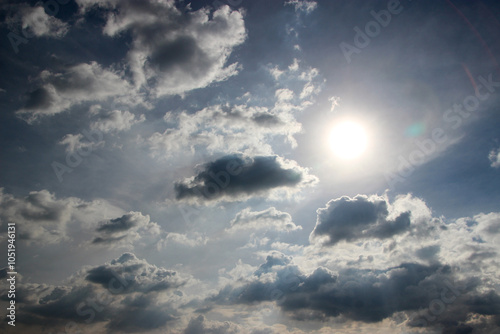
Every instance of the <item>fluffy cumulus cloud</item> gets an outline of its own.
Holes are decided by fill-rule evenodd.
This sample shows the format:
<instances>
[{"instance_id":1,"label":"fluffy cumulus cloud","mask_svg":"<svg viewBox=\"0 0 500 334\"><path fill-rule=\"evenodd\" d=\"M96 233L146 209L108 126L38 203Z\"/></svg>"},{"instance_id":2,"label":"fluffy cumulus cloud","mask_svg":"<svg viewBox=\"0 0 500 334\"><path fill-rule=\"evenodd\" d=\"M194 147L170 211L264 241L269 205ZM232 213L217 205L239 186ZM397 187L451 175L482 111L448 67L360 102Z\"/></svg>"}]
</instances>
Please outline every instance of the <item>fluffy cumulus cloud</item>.
<instances>
[{"instance_id":1,"label":"fluffy cumulus cloud","mask_svg":"<svg viewBox=\"0 0 500 334\"><path fill-rule=\"evenodd\" d=\"M145 235L154 236L160 235L160 228L158 224L150 221L150 215L143 215L139 212L130 212L120 217L100 222L99 226L95 229L96 235L92 243L97 244L115 245L118 244L129 244L141 238Z\"/></svg>"},{"instance_id":2,"label":"fluffy cumulus cloud","mask_svg":"<svg viewBox=\"0 0 500 334\"><path fill-rule=\"evenodd\" d=\"M112 70L106 69L95 62L89 62L72 66L61 72L52 72L48 70L42 71L38 79L41 83L41 86L29 93L25 106L16 112L21 117L31 122L37 119L41 116L53 115L69 109L73 106L86 101L102 101L112 97L127 103L138 104L140 99L134 95L130 95L131 89L131 85L121 78L120 74Z\"/></svg>"},{"instance_id":3,"label":"fluffy cumulus cloud","mask_svg":"<svg viewBox=\"0 0 500 334\"><path fill-rule=\"evenodd\" d=\"M313 11L317 8L317 3L316 1L306 0L287 0L284 5L292 5L294 6L296 11L304 11L305 13L309 13Z\"/></svg>"},{"instance_id":4,"label":"fluffy cumulus cloud","mask_svg":"<svg viewBox=\"0 0 500 334\"><path fill-rule=\"evenodd\" d=\"M433 218L431 212L423 201L410 195L399 196L390 204L386 197L370 196L344 197L330 201L326 208L318 209L318 224L331 223L335 227L328 236L341 236L345 244L318 248L315 243L306 248L303 253L292 256L276 252L267 255L264 262L251 274L235 277L205 301L215 308L238 305L249 307L262 307L271 303L277 306L283 314L299 323L310 323L320 321L333 333L335 328L344 329L350 324L383 324L383 329L393 325L395 332L406 333L418 332L435 333L497 333L500 327L498 264L500 213L490 213L445 222L440 218ZM392 226L403 213L407 213L415 227L405 229L405 234ZM359 231L378 231L360 235L350 229L345 230L344 225L348 220Z\"/></svg>"},{"instance_id":5,"label":"fluffy cumulus cloud","mask_svg":"<svg viewBox=\"0 0 500 334\"><path fill-rule=\"evenodd\" d=\"M129 130L134 125L145 121L145 117L143 114L137 117L133 114L127 110L123 111L119 110L113 110L105 112L95 112L97 119L90 124L91 129L100 131L104 133L117 132Z\"/></svg>"},{"instance_id":6,"label":"fluffy cumulus cloud","mask_svg":"<svg viewBox=\"0 0 500 334\"><path fill-rule=\"evenodd\" d=\"M40 285L25 283L18 285L18 322L15 326L23 328L29 324L31 329L48 324L54 329L76 331L125 333L144 332L167 326L172 321L178 318L176 310L181 300L182 293L178 289L190 284L191 278L178 272L155 266L144 260L138 259L133 253L124 253L120 257L100 266L84 268L70 278L67 285L58 286Z\"/></svg>"},{"instance_id":7,"label":"fluffy cumulus cloud","mask_svg":"<svg viewBox=\"0 0 500 334\"><path fill-rule=\"evenodd\" d=\"M260 230L293 231L301 229L303 228L294 224L291 215L285 212L282 212L273 207L272 207L262 211L253 211L249 208L247 208L238 213L235 218L231 222L231 227L227 231L231 233L236 231L243 230L251 231Z\"/></svg>"},{"instance_id":8,"label":"fluffy cumulus cloud","mask_svg":"<svg viewBox=\"0 0 500 334\"><path fill-rule=\"evenodd\" d=\"M192 11L188 8L179 9L173 0L161 1L148 0L139 2L134 0L116 1L77 0L83 13L96 6L107 12L106 24L103 29L104 35L115 36L124 33L130 33L133 39L131 47L127 55L128 64L133 76L136 87L146 85L152 88L156 96L179 94L198 88L207 87L210 83L224 80L238 72L238 63L226 64L233 49L244 41L246 37L243 17L240 12L231 10L227 5L212 13L207 9Z\"/></svg>"},{"instance_id":9,"label":"fluffy cumulus cloud","mask_svg":"<svg viewBox=\"0 0 500 334\"><path fill-rule=\"evenodd\" d=\"M293 161L286 160L277 156L260 156L252 157L235 154L225 156L201 166L196 176L175 184L176 199L180 200L195 199L207 202L212 201L235 201L254 196L264 196L274 189L283 190L290 194L305 186L313 185L317 182L317 178L309 174L307 169L299 166Z\"/></svg>"},{"instance_id":10,"label":"fluffy cumulus cloud","mask_svg":"<svg viewBox=\"0 0 500 334\"><path fill-rule=\"evenodd\" d=\"M6 6L10 11L5 21L12 31L18 31L20 27L22 32L20 36L25 36L30 37L34 36L39 37L50 37L57 38L62 37L67 33L69 29L68 25L55 17L48 15L45 11L43 6L36 6L32 7L27 4L19 4L15 5Z\"/></svg>"},{"instance_id":11,"label":"fluffy cumulus cloud","mask_svg":"<svg viewBox=\"0 0 500 334\"><path fill-rule=\"evenodd\" d=\"M491 163L491 167L495 168L499 168L500 166L500 149L493 149L489 154L489 159Z\"/></svg>"},{"instance_id":12,"label":"fluffy cumulus cloud","mask_svg":"<svg viewBox=\"0 0 500 334\"><path fill-rule=\"evenodd\" d=\"M269 138L281 136L285 138L292 146L296 146L296 142L293 136L301 131L301 124L297 122L291 113L284 111L280 102L272 110L262 107L250 107L243 105L234 106L222 105L217 105L205 108L193 114L182 112L177 115L167 114L164 120L171 126L162 133L156 132L146 141L154 157L169 157L180 153L185 154L186 150L194 152L196 147L204 147L210 152L220 152L243 151L258 152L262 154L270 154L272 150L269 144ZM291 92L281 92L280 96L285 95L289 96Z\"/></svg>"},{"instance_id":13,"label":"fluffy cumulus cloud","mask_svg":"<svg viewBox=\"0 0 500 334\"><path fill-rule=\"evenodd\" d=\"M46 190L36 191L30 192L26 197L17 197L6 193L0 188L0 225L4 226L10 222L15 222L17 231L17 239L24 242L43 244L57 243L72 238L68 234L68 230L71 225L76 222L80 223L80 228L90 227L96 219L102 218L103 212L109 211L109 213L118 211L104 202L96 201L90 202L86 202L78 198L73 197L58 199L51 193Z\"/></svg>"},{"instance_id":14,"label":"fluffy cumulus cloud","mask_svg":"<svg viewBox=\"0 0 500 334\"><path fill-rule=\"evenodd\" d=\"M311 239L323 239L325 243L333 245L341 241L345 241L350 242L365 238L374 238L385 239L409 230L411 222L410 212L404 212L394 215L392 219L388 218L390 214L386 198L374 196L369 198L365 196L359 195L353 198L345 196L328 202L326 208L318 209L318 216L315 228L311 234Z\"/></svg>"}]
</instances>

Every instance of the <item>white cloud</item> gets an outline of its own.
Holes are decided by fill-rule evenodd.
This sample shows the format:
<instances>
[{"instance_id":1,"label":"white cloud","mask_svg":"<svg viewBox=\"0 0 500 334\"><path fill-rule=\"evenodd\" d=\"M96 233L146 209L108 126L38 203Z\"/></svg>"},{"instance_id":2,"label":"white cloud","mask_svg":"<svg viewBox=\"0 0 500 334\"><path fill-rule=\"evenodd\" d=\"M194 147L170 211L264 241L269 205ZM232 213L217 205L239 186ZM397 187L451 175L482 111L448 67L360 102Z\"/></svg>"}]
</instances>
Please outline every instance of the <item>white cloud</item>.
<instances>
[{"instance_id":1,"label":"white cloud","mask_svg":"<svg viewBox=\"0 0 500 334\"><path fill-rule=\"evenodd\" d=\"M88 140L83 134L67 134L57 143L60 145L66 145L65 151L68 153L80 152L84 152L83 156L86 153L94 150L98 147L103 146L105 142L101 140L97 142Z\"/></svg>"},{"instance_id":2,"label":"white cloud","mask_svg":"<svg viewBox=\"0 0 500 334\"><path fill-rule=\"evenodd\" d=\"M284 5L292 5L295 7L295 11L303 11L307 14L311 13L313 11L317 8L317 3L316 1L306 0L287 0Z\"/></svg>"},{"instance_id":3,"label":"white cloud","mask_svg":"<svg viewBox=\"0 0 500 334\"><path fill-rule=\"evenodd\" d=\"M489 159L491 163L491 167L495 168L499 168L500 166L500 149L493 149L489 154Z\"/></svg>"},{"instance_id":4,"label":"white cloud","mask_svg":"<svg viewBox=\"0 0 500 334\"><path fill-rule=\"evenodd\" d=\"M104 112L99 114L99 119L91 123L90 126L93 130L94 129L101 131L105 133L114 132L118 132L128 130L134 125L145 121L145 117L142 113L137 119L135 115L128 111L112 110L113 111Z\"/></svg>"},{"instance_id":5,"label":"white cloud","mask_svg":"<svg viewBox=\"0 0 500 334\"><path fill-rule=\"evenodd\" d=\"M328 100L331 104L331 106L330 111L332 112L334 111L336 107L340 105L340 97L336 96L332 96L328 98Z\"/></svg>"},{"instance_id":6,"label":"white cloud","mask_svg":"<svg viewBox=\"0 0 500 334\"><path fill-rule=\"evenodd\" d=\"M15 26L20 24L23 31L22 35L25 36L47 37L58 38L62 37L69 31L69 26L65 23L53 16L46 14L43 6L38 6L32 7L26 4L20 4L15 7L15 14L6 18L6 22L12 30L17 30Z\"/></svg>"},{"instance_id":7,"label":"white cloud","mask_svg":"<svg viewBox=\"0 0 500 334\"><path fill-rule=\"evenodd\" d=\"M280 211L273 207L267 209L262 211L253 211L249 208L247 208L238 213L235 218L231 222L231 227L225 230L230 233L232 233L241 230L249 230L253 231L258 230L267 230L284 231L288 232L302 229L301 225L297 226L292 220L292 217L288 213Z\"/></svg>"},{"instance_id":8,"label":"white cloud","mask_svg":"<svg viewBox=\"0 0 500 334\"><path fill-rule=\"evenodd\" d=\"M69 109L73 106L88 101L102 101L110 97L114 98L125 103L134 105L142 102L140 98L132 92L132 87L125 81L121 78L121 74L111 70L105 69L95 62L84 63L73 66L62 72L56 73L46 70L41 72L39 79L42 83L40 87L29 93L27 102L24 107L15 113L24 118L29 122L33 122L41 116L53 115Z\"/></svg>"},{"instance_id":9,"label":"white cloud","mask_svg":"<svg viewBox=\"0 0 500 334\"><path fill-rule=\"evenodd\" d=\"M291 114L261 107L248 107L244 105L231 106L223 105L215 105L201 110L193 114L182 112L175 116L168 113L165 121L176 124L162 133L155 132L147 141L153 156L166 158L180 153L195 152L195 148L199 146L206 148L209 153L246 151L250 154L269 154L273 151L268 143L270 137L283 136L294 148L296 144L294 135L301 131L301 124L297 122Z\"/></svg>"},{"instance_id":10,"label":"white cloud","mask_svg":"<svg viewBox=\"0 0 500 334\"><path fill-rule=\"evenodd\" d=\"M234 48L245 40L246 36L243 17L240 12L231 10L228 6L223 6L210 15L208 10L202 9L197 11L181 10L177 8L173 0L159 1L150 0L138 2L130 0L122 1L114 1L78 0L83 12L95 4L109 11L103 33L109 36L115 36L126 31L131 31L133 38L132 46L127 55L128 64L133 74L136 87L147 86L151 88L156 96L182 94L191 90L205 87L214 82L222 81L238 73L238 63L227 64L228 59Z\"/></svg>"}]
</instances>

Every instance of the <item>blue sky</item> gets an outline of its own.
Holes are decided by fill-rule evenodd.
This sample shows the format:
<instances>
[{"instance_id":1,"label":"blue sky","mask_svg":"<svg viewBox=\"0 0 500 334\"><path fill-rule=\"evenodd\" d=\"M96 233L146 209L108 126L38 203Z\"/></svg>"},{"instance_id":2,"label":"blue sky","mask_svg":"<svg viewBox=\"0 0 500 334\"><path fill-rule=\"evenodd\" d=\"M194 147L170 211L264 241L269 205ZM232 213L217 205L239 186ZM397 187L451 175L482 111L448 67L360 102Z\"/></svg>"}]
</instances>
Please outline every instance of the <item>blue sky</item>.
<instances>
[{"instance_id":1,"label":"blue sky","mask_svg":"<svg viewBox=\"0 0 500 334\"><path fill-rule=\"evenodd\" d=\"M498 264L500 229L500 146L498 109L500 92L499 44L500 8L495 1L429 1L223 0L219 1L129 0L51 0L43 1L7 1L1 5L0 149L0 249L8 250L7 224L16 224L16 327L9 325L7 316L0 325L5 332L167 333L496 333L500 327ZM1 261L2 309L9 304L7 255Z\"/></svg>"}]
</instances>

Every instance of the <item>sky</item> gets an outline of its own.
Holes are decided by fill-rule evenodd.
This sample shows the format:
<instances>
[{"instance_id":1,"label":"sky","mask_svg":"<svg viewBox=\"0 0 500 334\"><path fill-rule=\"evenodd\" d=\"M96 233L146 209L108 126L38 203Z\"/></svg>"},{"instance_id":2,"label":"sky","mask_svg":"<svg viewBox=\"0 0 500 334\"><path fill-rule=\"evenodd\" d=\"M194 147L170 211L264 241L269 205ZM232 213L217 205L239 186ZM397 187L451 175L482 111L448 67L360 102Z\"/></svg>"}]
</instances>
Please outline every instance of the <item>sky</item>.
<instances>
[{"instance_id":1,"label":"sky","mask_svg":"<svg viewBox=\"0 0 500 334\"><path fill-rule=\"evenodd\" d=\"M500 131L500 5L494 0L385 1L295 0L48 0L0 2L0 279L1 333L138 333L211 334L388 333L498 333L500 329ZM15 263L7 257L15 244ZM15 302L15 317L6 309Z\"/></svg>"}]
</instances>

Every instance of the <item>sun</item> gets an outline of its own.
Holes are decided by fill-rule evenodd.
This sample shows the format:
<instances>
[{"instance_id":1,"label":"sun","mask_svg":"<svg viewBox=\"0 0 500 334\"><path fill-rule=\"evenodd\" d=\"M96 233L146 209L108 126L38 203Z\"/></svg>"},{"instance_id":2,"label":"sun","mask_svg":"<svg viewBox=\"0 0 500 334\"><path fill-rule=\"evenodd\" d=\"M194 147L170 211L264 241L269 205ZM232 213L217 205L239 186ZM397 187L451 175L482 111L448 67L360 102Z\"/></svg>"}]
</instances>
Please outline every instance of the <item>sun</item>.
<instances>
[{"instance_id":1,"label":"sun","mask_svg":"<svg viewBox=\"0 0 500 334\"><path fill-rule=\"evenodd\" d=\"M350 121L342 121L334 126L330 133L329 144L335 155L339 158L345 160L351 160L360 157L366 149L367 145L367 137L365 129L358 123Z\"/></svg>"}]
</instances>

